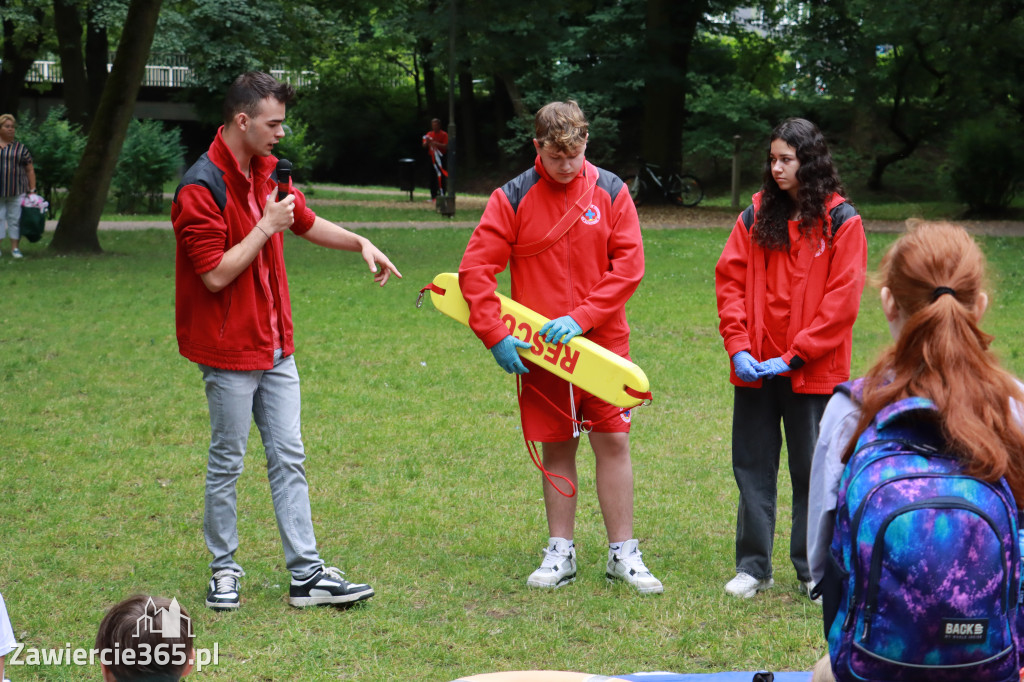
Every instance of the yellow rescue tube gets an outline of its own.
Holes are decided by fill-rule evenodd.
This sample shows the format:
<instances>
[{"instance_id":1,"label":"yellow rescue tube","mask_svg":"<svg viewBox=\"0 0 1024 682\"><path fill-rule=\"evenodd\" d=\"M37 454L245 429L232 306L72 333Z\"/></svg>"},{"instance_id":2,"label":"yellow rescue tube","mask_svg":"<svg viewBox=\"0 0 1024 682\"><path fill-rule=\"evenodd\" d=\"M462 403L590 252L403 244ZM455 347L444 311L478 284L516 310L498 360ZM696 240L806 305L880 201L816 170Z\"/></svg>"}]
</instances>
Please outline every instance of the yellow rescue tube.
<instances>
[{"instance_id":1,"label":"yellow rescue tube","mask_svg":"<svg viewBox=\"0 0 1024 682\"><path fill-rule=\"evenodd\" d=\"M519 354L536 365L570 382L591 394L615 406L626 408L634 407L651 398L649 381L639 366L581 336L574 337L568 344L548 344L538 331L549 319L499 293L502 320L516 338L531 344L530 348L518 349ZM441 273L435 277L431 286L425 288L430 291L432 303L439 311L468 326L469 308L461 293L457 273Z\"/></svg>"},{"instance_id":2,"label":"yellow rescue tube","mask_svg":"<svg viewBox=\"0 0 1024 682\"><path fill-rule=\"evenodd\" d=\"M531 671L514 671L489 673L460 678L452 682L629 682L621 678L572 672L535 670Z\"/></svg>"}]
</instances>

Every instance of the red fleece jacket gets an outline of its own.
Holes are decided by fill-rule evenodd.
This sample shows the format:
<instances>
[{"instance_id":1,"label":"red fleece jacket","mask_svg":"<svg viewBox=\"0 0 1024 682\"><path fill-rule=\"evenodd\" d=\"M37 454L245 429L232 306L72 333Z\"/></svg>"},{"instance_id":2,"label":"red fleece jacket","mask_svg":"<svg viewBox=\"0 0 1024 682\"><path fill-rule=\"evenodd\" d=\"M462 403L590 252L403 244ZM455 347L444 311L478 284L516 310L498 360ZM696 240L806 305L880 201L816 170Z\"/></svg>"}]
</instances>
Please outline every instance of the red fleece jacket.
<instances>
[{"instance_id":1,"label":"red fleece jacket","mask_svg":"<svg viewBox=\"0 0 1024 682\"><path fill-rule=\"evenodd\" d=\"M497 275L511 264L511 298L552 319L567 314L579 324L587 338L619 354L627 353L629 330L624 307L644 275L644 256L637 212L627 189L619 178L586 162L577 177L569 184L558 183L547 174L538 158L532 168L492 193L480 222L471 237L459 269L460 288L470 307L470 326L488 349L510 333L501 319L499 303L495 295ZM512 249L514 244L529 244L543 239L595 178L596 186L590 208L575 222L565 235L546 250L534 256L515 256Z\"/></svg>"},{"instance_id":2,"label":"red fleece jacket","mask_svg":"<svg viewBox=\"0 0 1024 682\"><path fill-rule=\"evenodd\" d=\"M852 328L858 313L866 275L867 245L861 217L847 204L841 224L832 224L831 211L846 200L834 194L825 206L832 238L831 249L820 231L812 240L802 239L791 286L792 298L786 352L781 356L793 369L788 373L794 392L806 394L830 394L836 384L849 380L852 348ZM752 241L750 228L741 213L729 237L716 267L716 290L721 334L729 358L741 351L749 351L759 362L769 358L758 357L766 332L764 314L768 286L765 263L765 250ZM730 361L730 381L737 386L760 387L761 381L746 383L738 379ZM759 208L761 197L760 193L753 195L753 212Z\"/></svg>"},{"instance_id":3,"label":"red fleece jacket","mask_svg":"<svg viewBox=\"0 0 1024 682\"><path fill-rule=\"evenodd\" d=\"M271 296L261 284L256 260L220 292L211 292L203 282L200 275L217 267L226 251L241 241L256 225L249 208L250 179L243 175L234 156L223 140L221 127L209 149L185 174L172 202L172 221L176 238L176 327L180 354L195 362L223 369L246 371L272 368L274 348L270 306L276 301L283 354L288 355L294 352L292 320L283 252L283 234L272 235L263 248L270 270ZM255 195L261 211L269 194L276 189L276 157L256 157L251 160L250 171L255 179ZM303 194L292 187L296 200L292 232L300 236L311 228L316 216L307 206Z\"/></svg>"}]
</instances>

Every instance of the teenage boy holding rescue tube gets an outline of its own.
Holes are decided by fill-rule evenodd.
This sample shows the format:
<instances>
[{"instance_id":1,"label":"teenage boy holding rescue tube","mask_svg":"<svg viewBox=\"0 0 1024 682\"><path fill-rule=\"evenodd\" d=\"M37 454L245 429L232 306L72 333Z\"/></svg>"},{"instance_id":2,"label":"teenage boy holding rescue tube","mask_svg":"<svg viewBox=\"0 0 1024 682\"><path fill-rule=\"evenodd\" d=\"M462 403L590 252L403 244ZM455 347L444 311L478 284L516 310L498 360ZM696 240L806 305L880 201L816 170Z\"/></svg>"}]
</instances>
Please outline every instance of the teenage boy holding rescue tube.
<instances>
[{"instance_id":1,"label":"teenage boy holding rescue tube","mask_svg":"<svg viewBox=\"0 0 1024 682\"><path fill-rule=\"evenodd\" d=\"M626 187L618 177L585 161L589 124L575 101L545 104L536 114L534 146L538 154L533 167L494 191L465 251L459 270L460 287L470 309L469 324L503 370L521 376L520 409L525 439L542 443L543 491L550 538L540 567L527 578L528 586L555 589L576 579L576 553L573 541L576 499L555 487L550 476L577 485L576 457L581 423L590 428L589 437L596 461L596 487L609 541L606 579L622 580L643 594L663 592L663 586L646 567L633 534L633 479L629 444L630 414L541 369L545 351L538 337L550 343L568 344L578 334L623 357L629 359L629 330L624 307L644 275L644 255L637 211ZM496 275L511 266L511 298L551 319L526 341L513 335L502 318L496 291ZM528 349L521 357L516 348Z\"/></svg>"}]
</instances>

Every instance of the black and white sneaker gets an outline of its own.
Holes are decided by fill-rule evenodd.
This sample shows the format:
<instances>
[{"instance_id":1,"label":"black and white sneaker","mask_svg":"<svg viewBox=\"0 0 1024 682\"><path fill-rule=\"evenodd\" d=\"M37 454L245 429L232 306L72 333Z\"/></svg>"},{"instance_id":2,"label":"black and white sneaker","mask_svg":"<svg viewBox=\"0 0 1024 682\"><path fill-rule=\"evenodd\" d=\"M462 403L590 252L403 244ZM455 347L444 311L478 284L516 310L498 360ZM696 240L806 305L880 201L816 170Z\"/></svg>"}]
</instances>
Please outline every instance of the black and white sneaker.
<instances>
[{"instance_id":1,"label":"black and white sneaker","mask_svg":"<svg viewBox=\"0 0 1024 682\"><path fill-rule=\"evenodd\" d=\"M231 569L223 569L214 573L210 581L206 599L206 606L214 610L221 611L236 610L240 607L239 579L242 574Z\"/></svg>"},{"instance_id":2,"label":"black and white sneaker","mask_svg":"<svg viewBox=\"0 0 1024 682\"><path fill-rule=\"evenodd\" d=\"M334 567L322 567L316 574L304 581L298 581L293 578L290 587L289 602L292 606L301 608L316 605L341 604L349 604L368 599L374 596L374 590L367 584L353 584L343 578L343 572Z\"/></svg>"}]
</instances>

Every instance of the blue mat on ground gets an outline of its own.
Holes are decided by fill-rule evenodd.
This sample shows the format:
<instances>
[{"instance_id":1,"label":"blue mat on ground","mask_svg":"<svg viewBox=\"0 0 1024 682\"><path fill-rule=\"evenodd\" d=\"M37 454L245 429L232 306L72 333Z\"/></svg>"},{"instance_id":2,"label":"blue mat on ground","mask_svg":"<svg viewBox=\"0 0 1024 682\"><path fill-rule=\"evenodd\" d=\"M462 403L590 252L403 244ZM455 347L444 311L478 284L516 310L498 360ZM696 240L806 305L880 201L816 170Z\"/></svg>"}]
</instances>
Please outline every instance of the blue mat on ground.
<instances>
[{"instance_id":1,"label":"blue mat on ground","mask_svg":"<svg viewBox=\"0 0 1024 682\"><path fill-rule=\"evenodd\" d=\"M617 677L635 682L750 682L757 671L742 672L738 671L700 674L685 674L666 672L637 673L626 675L617 675ZM774 673L774 682L809 682L811 678L811 672L780 672Z\"/></svg>"}]
</instances>

